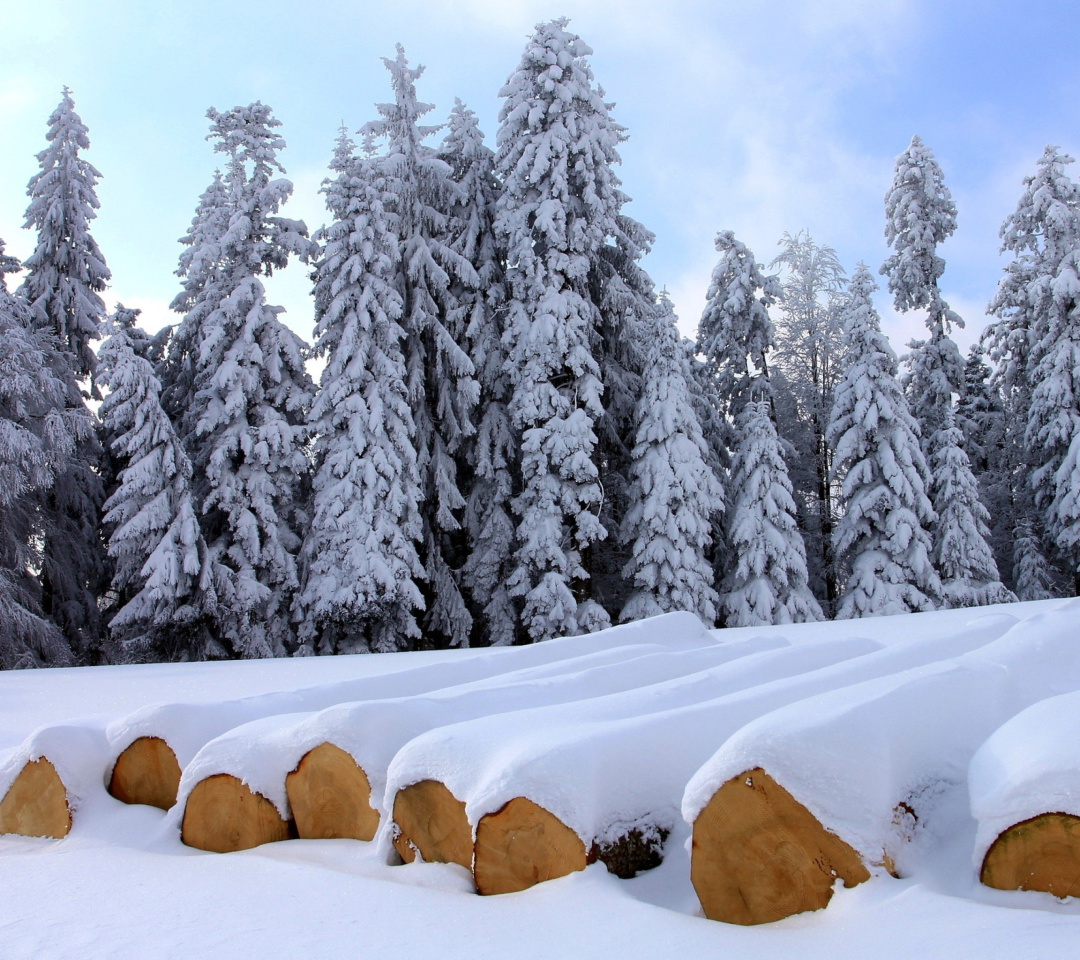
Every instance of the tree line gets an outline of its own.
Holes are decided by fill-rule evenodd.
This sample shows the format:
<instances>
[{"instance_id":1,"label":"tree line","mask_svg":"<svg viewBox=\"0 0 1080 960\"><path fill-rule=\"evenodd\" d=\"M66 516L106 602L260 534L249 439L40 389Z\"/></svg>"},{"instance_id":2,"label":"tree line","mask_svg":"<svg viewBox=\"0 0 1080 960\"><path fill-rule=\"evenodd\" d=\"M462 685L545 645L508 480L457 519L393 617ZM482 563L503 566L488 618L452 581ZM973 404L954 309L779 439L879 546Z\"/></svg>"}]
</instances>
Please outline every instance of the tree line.
<instances>
[{"instance_id":1,"label":"tree line","mask_svg":"<svg viewBox=\"0 0 1080 960\"><path fill-rule=\"evenodd\" d=\"M393 97L354 135L341 129L322 189L330 222L314 232L280 213L293 188L280 163L280 123L262 102L209 114L209 138L221 159L182 241L175 323L150 336L123 304L108 315L101 295L112 277L91 234L99 172L80 155L90 144L68 89L51 118L25 221L39 241L25 264L0 253L0 659L7 666L300 655L531 642L682 608L727 627L880 615L1072 594L1080 564L1080 190L1064 171L1071 159L1048 147L1001 232L1011 259L990 309L996 319L964 360L950 334L961 322L938 289L945 265L936 248L956 229L956 210L932 151L916 137L898 159L884 207L890 255L881 269L897 309L925 313L928 337L911 343L902 366L879 325L873 273L862 263L849 279L834 250L803 233L785 234L768 268L729 230L718 233L716 264L695 343L679 338L671 303L640 265L654 236L625 212L617 149L626 136L590 71L588 46L561 19L539 25L504 87L494 150L486 145L474 114L458 100L445 125L429 125L405 51L386 61ZM295 259L310 267L315 341L309 346L283 324L262 280ZM24 272L10 293L3 275Z\"/></svg>"}]
</instances>

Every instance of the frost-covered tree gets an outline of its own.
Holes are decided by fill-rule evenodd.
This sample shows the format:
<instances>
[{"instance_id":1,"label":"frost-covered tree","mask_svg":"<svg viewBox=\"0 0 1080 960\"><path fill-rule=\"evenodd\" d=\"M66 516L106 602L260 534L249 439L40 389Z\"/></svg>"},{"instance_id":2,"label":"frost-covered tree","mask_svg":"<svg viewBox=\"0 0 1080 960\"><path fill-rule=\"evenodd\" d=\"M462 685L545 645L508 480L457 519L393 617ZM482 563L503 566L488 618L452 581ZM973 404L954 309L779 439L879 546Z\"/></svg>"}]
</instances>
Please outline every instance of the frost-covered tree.
<instances>
[{"instance_id":1,"label":"frost-covered tree","mask_svg":"<svg viewBox=\"0 0 1080 960\"><path fill-rule=\"evenodd\" d=\"M315 235L324 248L315 269L316 339L314 355L327 358L309 420L315 440L315 467L310 523L303 547L304 588L300 599L301 637L308 652L322 653L400 650L415 646L420 633L415 617L425 604L419 585L424 575L416 547L422 533L419 503L421 496L403 345L406 335L401 325L404 306L396 281L399 245L390 227L384 181L371 159L356 157L353 144L342 130L330 167L336 175L322 187L333 222Z\"/></svg>"},{"instance_id":2,"label":"frost-covered tree","mask_svg":"<svg viewBox=\"0 0 1080 960\"><path fill-rule=\"evenodd\" d=\"M0 240L0 669L72 664L75 658L70 642L44 608L40 573L46 561L42 549L51 532L52 512L43 510L58 479L75 455L78 445L93 432L93 424L84 406L70 406L69 377L55 372L68 367L51 333L35 328L27 302L7 290L5 275L21 270L18 260L5 254Z\"/></svg>"},{"instance_id":3,"label":"frost-covered tree","mask_svg":"<svg viewBox=\"0 0 1080 960\"><path fill-rule=\"evenodd\" d=\"M780 417L781 404L776 405L778 430L797 452L790 462L790 474L811 567L818 573L821 595L827 610L831 610L836 598L835 566L832 555L832 533L835 520L834 492L831 485L832 451L825 438L835 390L842 372L843 344L842 316L845 294L844 270L834 249L816 243L805 230L794 236L785 233L780 242L781 252L769 266L782 269L778 315L775 332L775 350L771 358L774 372L784 375L778 386L791 396L793 417Z\"/></svg>"},{"instance_id":4,"label":"frost-covered tree","mask_svg":"<svg viewBox=\"0 0 1080 960\"><path fill-rule=\"evenodd\" d=\"M463 446L474 432L473 413L479 395L474 366L465 349L467 329L459 298L480 285L474 267L450 242L455 229L452 214L461 197L450 166L424 141L441 127L420 125L420 119L434 108L417 100L415 85L424 68L411 69L399 44L396 58L383 60L391 76L394 102L376 105L382 119L365 125L364 132L369 141L384 140L386 153L374 161L384 184L388 228L399 247L394 259L395 281L404 303L401 324L406 336L403 346L423 503L422 516L424 527L420 549L425 578L426 610L422 625L425 645L468 646L473 619L460 589L458 571L464 561L460 532L465 501L459 484L457 467Z\"/></svg>"},{"instance_id":5,"label":"frost-covered tree","mask_svg":"<svg viewBox=\"0 0 1080 960\"><path fill-rule=\"evenodd\" d=\"M880 321L871 301L875 284L866 266L860 265L849 286L850 300L844 317L849 363L836 394L827 436L835 451L835 470L841 485L843 513L835 530L835 551L846 579L835 616L840 619L931 610L940 592L940 582L930 556L932 546L928 530L935 518L928 494L928 470L920 449L918 428L896 377L897 359L880 327Z\"/></svg>"},{"instance_id":6,"label":"frost-covered tree","mask_svg":"<svg viewBox=\"0 0 1080 960\"><path fill-rule=\"evenodd\" d=\"M949 335L953 326L963 327L963 321L942 298L938 284L944 270L944 261L937 253L937 246L956 231L956 209L933 152L915 135L907 149L896 160L893 183L885 198L886 240L894 252L881 267L881 274L888 277L888 287L898 311L925 310L930 339L911 342L905 388L910 400L917 404L924 454L928 456L934 432L942 428L954 394L961 393L963 381L963 360L955 343Z\"/></svg>"},{"instance_id":7,"label":"frost-covered tree","mask_svg":"<svg viewBox=\"0 0 1080 960\"><path fill-rule=\"evenodd\" d=\"M113 587L120 596L109 629L130 660L172 660L203 659L219 651L210 624L216 605L216 582L223 574L212 565L192 498L192 467L170 420L161 405L160 386L151 363L135 351L128 314L121 305L113 319L114 328L99 350L99 381L108 392L99 411L114 455L120 461L119 484L104 506L109 552L115 562Z\"/></svg>"},{"instance_id":8,"label":"frost-covered tree","mask_svg":"<svg viewBox=\"0 0 1080 960\"><path fill-rule=\"evenodd\" d=\"M712 378L721 416L733 418L737 415L751 385L758 373L768 373L766 356L773 346L775 330L768 310L783 293L776 278L764 275L752 252L729 231L720 231L714 244L721 256L712 273L706 305L699 324L696 350L703 357L707 372Z\"/></svg>"},{"instance_id":9,"label":"frost-covered tree","mask_svg":"<svg viewBox=\"0 0 1080 960\"><path fill-rule=\"evenodd\" d=\"M37 246L25 263L27 274L19 293L29 302L35 324L54 333L62 349L70 355L70 364L78 377L93 375L95 362L91 342L98 339L106 311L100 296L111 276L89 228L99 206L95 188L101 175L79 152L89 148L88 130L75 111L69 89L65 87L59 104L48 120L48 147L36 156L41 169L29 181L28 191L31 201L27 209L25 228L38 230Z\"/></svg>"},{"instance_id":10,"label":"frost-covered tree","mask_svg":"<svg viewBox=\"0 0 1080 960\"><path fill-rule=\"evenodd\" d=\"M622 610L621 619L627 621L674 610L691 610L707 623L716 623L718 598L712 584L713 571L709 556L712 522L724 509L724 489L710 468L708 451L690 396L688 385L688 359L677 334L669 301L663 300L664 313L657 316L654 326L653 345L643 376L643 392L638 402L631 471L630 507L622 537L631 545L631 558L624 572L637 589Z\"/></svg>"},{"instance_id":11,"label":"frost-covered tree","mask_svg":"<svg viewBox=\"0 0 1080 960\"><path fill-rule=\"evenodd\" d=\"M963 436L949 411L944 427L936 433L930 464L932 478L930 496L937 518L931 530L933 545L932 559L941 579L942 598L948 607L964 607L1016 601L1016 596L1000 582L996 561L987 541L989 514L980 500L978 486L963 446Z\"/></svg>"},{"instance_id":12,"label":"frost-covered tree","mask_svg":"<svg viewBox=\"0 0 1080 960\"><path fill-rule=\"evenodd\" d=\"M625 132L614 120L587 62L591 49L558 20L538 26L516 69L502 89L496 171L504 187L497 204L496 234L508 260L507 368L511 379L510 416L521 447L522 490L512 503L518 520L515 565L507 585L512 596L523 598L522 627L531 640L600 628L610 622L589 569L597 563L597 546L610 533L603 521L608 484L601 475L601 436L620 402L634 395L624 387L634 373L632 359L619 353L638 337L635 324L645 315L647 279L636 264L649 234L620 211L627 200L614 169ZM610 388L611 405L605 410L605 390Z\"/></svg>"},{"instance_id":13,"label":"frost-covered tree","mask_svg":"<svg viewBox=\"0 0 1080 960\"><path fill-rule=\"evenodd\" d=\"M449 166L460 193L452 209L449 245L472 265L479 283L474 287L459 283L453 291L456 303L450 314L450 328L463 331L479 387L479 399L475 408L476 430L465 444L459 476L467 477L465 519L468 553L461 576L479 620L479 638L491 645L512 644L517 634L517 611L506 585L513 559L514 525L510 505L516 477L517 448L509 414L510 381L506 366L507 346L503 341L506 323L504 267L494 232L495 205L500 186L494 175L494 153L485 144L475 114L459 100L451 113L439 155Z\"/></svg>"},{"instance_id":14,"label":"frost-covered tree","mask_svg":"<svg viewBox=\"0 0 1080 960\"><path fill-rule=\"evenodd\" d=\"M748 626L821 620L824 615L809 588L804 544L796 523L792 489L768 399L753 399L753 385L749 386L749 398L740 411L735 426L737 441L729 484L730 507L727 518L727 539L731 551L728 571L723 583L722 598L723 619L726 626Z\"/></svg>"},{"instance_id":15,"label":"frost-covered tree","mask_svg":"<svg viewBox=\"0 0 1080 960\"><path fill-rule=\"evenodd\" d=\"M303 223L277 215L293 190L276 156L285 143L273 130L280 125L266 105L256 103L222 112L208 110L213 147L228 158L223 180L229 220L218 242L214 264L194 294L191 310L200 320L189 339L176 345L193 353L193 396L181 420L181 437L195 470L194 493L211 562L224 571L228 586L218 588L215 630L229 655L250 657L282 655L294 644L289 612L298 583L295 556L300 544L298 531L301 485L307 469L305 420L313 389L305 368L305 344L277 318L282 308L268 305L261 277L284 267L293 254L305 261L313 251Z\"/></svg>"}]
</instances>

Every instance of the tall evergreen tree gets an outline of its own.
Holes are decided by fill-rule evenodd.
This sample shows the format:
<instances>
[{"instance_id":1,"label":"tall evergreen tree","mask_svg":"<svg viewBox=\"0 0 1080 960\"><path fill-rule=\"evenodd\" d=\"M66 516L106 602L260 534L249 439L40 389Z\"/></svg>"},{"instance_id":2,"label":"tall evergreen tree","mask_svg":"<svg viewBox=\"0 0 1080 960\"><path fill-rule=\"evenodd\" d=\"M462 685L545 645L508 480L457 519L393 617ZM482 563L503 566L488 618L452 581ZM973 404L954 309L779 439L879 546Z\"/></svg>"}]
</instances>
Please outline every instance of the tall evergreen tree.
<instances>
[{"instance_id":1,"label":"tall evergreen tree","mask_svg":"<svg viewBox=\"0 0 1080 960\"><path fill-rule=\"evenodd\" d=\"M71 664L75 658L69 641L45 611L39 574L44 564L42 548L51 532L49 525L54 515L40 508L74 455L78 446L94 429L85 407L70 407L68 378L57 374L67 366L51 334L34 326L27 302L7 291L5 275L21 270L18 260L5 254L0 240L0 668Z\"/></svg>"},{"instance_id":2,"label":"tall evergreen tree","mask_svg":"<svg viewBox=\"0 0 1080 960\"><path fill-rule=\"evenodd\" d=\"M123 465L118 474L119 484L106 503L104 521L109 532L109 552L116 562L112 585L119 595L118 609L108 627L128 658L138 660L202 659L223 652L214 639L210 618L216 608L216 582L224 573L211 562L192 498L192 466L160 401L160 385L150 362L136 353L126 314L134 313L119 306L112 331L98 353L100 382L108 391L100 411L112 451Z\"/></svg>"},{"instance_id":3,"label":"tall evergreen tree","mask_svg":"<svg viewBox=\"0 0 1080 960\"><path fill-rule=\"evenodd\" d=\"M835 616L840 619L932 610L941 585L931 560L931 540L927 531L935 518L928 495L929 475L919 444L918 429L896 377L897 358L880 329L880 321L871 301L876 285L865 265L860 265L850 284L850 298L845 317L849 362L836 396L827 436L835 451L835 470L841 482L843 512L835 531L835 551L847 579Z\"/></svg>"},{"instance_id":4,"label":"tall evergreen tree","mask_svg":"<svg viewBox=\"0 0 1080 960\"><path fill-rule=\"evenodd\" d=\"M306 651L320 653L401 650L415 645L420 633L415 617L425 604L419 585L424 575L416 547L422 533L419 503L421 496L403 345L406 335L401 323L404 306L396 281L400 248L388 220L386 183L371 159L356 157L353 144L342 130L330 168L337 175L322 187L333 222L316 235L324 250L315 268L316 339L314 356L327 358L309 420L316 445L311 520L303 548L304 588L300 600L302 637Z\"/></svg>"},{"instance_id":5,"label":"tall evergreen tree","mask_svg":"<svg viewBox=\"0 0 1080 960\"><path fill-rule=\"evenodd\" d=\"M480 392L475 410L476 430L464 447L459 475L470 479L466 491L465 525L469 552L462 570L463 580L479 618L479 630L473 633L491 645L512 644L517 634L518 613L506 585L513 561L514 525L510 505L517 476L517 451L509 414L510 381L506 367L507 346L503 341L506 325L506 290L504 269L494 232L495 206L500 187L494 173L494 153L485 144L475 114L459 100L451 113L439 155L450 167L460 194L452 209L450 247L472 265L479 283L474 288L461 283L452 291L457 302L450 315L452 329L464 331L468 352L473 361Z\"/></svg>"},{"instance_id":6,"label":"tall evergreen tree","mask_svg":"<svg viewBox=\"0 0 1080 960\"><path fill-rule=\"evenodd\" d=\"M708 451L688 392L688 358L679 340L669 302L663 298L664 313L657 316L652 339L653 345L644 373L644 389L637 406L632 466L631 508L625 520L624 539L631 544L631 557L624 574L638 588L624 607L620 618L625 621L674 610L691 610L707 623L716 622L718 598L712 584L713 572L708 555L713 517L724 512L724 490L710 467Z\"/></svg>"},{"instance_id":7,"label":"tall evergreen tree","mask_svg":"<svg viewBox=\"0 0 1080 960\"><path fill-rule=\"evenodd\" d=\"M404 310L401 321L407 337L403 344L415 432L414 438L423 499L421 557L425 572L426 613L423 622L425 642L461 646L469 644L473 620L460 589L458 572L464 561L460 532L465 501L456 473L463 444L474 433L473 414L480 393L473 364L465 350L466 328L459 298L480 285L472 263L454 248L452 213L461 196L450 167L424 140L441 128L418 123L433 107L417 100L415 85L424 68L410 69L400 44L395 60L384 59L390 73L395 102L377 105L382 119L365 125L366 136L385 140L386 153L376 161L385 184L388 225L400 247L394 262Z\"/></svg>"},{"instance_id":8,"label":"tall evergreen tree","mask_svg":"<svg viewBox=\"0 0 1080 960\"><path fill-rule=\"evenodd\" d=\"M728 515L728 543L731 549L731 565L723 585L722 601L725 626L749 626L821 620L824 614L809 588L804 543L796 524L792 489L768 400L749 400L744 404L734 425L738 441L733 460L730 484L731 506Z\"/></svg>"},{"instance_id":9,"label":"tall evergreen tree","mask_svg":"<svg viewBox=\"0 0 1080 960\"><path fill-rule=\"evenodd\" d=\"M610 532L603 521L608 484L601 475L602 433L632 410L633 342L641 343L637 325L645 315L651 288L636 262L644 251L648 233L620 211L627 199L613 170L625 132L614 120L586 60L592 50L558 20L537 26L518 67L503 87L496 169L504 188L497 205L496 234L508 261L508 369L511 382L510 415L521 446L522 490L512 503L518 519L515 565L508 582L511 596L523 598L522 626L532 640L600 628L610 622L591 576L597 563L596 547Z\"/></svg>"}]
</instances>

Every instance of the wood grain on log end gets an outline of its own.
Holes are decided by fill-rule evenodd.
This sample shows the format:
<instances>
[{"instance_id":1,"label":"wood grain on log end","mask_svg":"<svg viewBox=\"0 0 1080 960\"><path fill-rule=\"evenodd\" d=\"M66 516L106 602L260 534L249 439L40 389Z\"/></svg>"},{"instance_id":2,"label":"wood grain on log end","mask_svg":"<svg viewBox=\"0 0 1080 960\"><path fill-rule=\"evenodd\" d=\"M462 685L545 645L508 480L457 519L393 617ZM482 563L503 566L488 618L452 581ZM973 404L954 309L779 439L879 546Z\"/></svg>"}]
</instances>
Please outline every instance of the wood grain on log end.
<instances>
[{"instance_id":1,"label":"wood grain on log end","mask_svg":"<svg viewBox=\"0 0 1080 960\"><path fill-rule=\"evenodd\" d=\"M417 851L425 862L454 862L471 870L473 855L472 832L465 810L465 804L456 798L445 785L438 781L424 780L410 785L397 793L394 800L393 815L398 832L394 839L395 848L406 862L413 862Z\"/></svg>"},{"instance_id":2,"label":"wood grain on log end","mask_svg":"<svg viewBox=\"0 0 1080 960\"><path fill-rule=\"evenodd\" d=\"M1047 892L1057 897L1080 896L1080 817L1062 813L1046 813L1013 825L1000 834L987 852L980 873L981 882L988 886L1005 890L1034 890Z\"/></svg>"},{"instance_id":3,"label":"wood grain on log end","mask_svg":"<svg viewBox=\"0 0 1080 960\"><path fill-rule=\"evenodd\" d=\"M181 777L181 770L174 752L164 739L157 737L140 737L127 747L119 756L113 769L108 789L111 795L127 804L145 804L168 810L175 804Z\"/></svg>"},{"instance_id":4,"label":"wood grain on log end","mask_svg":"<svg viewBox=\"0 0 1080 960\"><path fill-rule=\"evenodd\" d=\"M848 888L869 879L869 871L853 848L827 829L785 789L759 767L732 778L719 789L694 823L690 876L707 918L746 925L776 921L801 912L824 908L831 900L834 883L839 877Z\"/></svg>"},{"instance_id":5,"label":"wood grain on log end","mask_svg":"<svg viewBox=\"0 0 1080 960\"><path fill-rule=\"evenodd\" d=\"M16 834L35 837L63 838L71 831L72 820L65 787L53 765L48 759L43 757L25 764L0 803L0 834Z\"/></svg>"},{"instance_id":6,"label":"wood grain on log end","mask_svg":"<svg viewBox=\"0 0 1080 960\"><path fill-rule=\"evenodd\" d=\"M199 849L222 853L247 849L266 843L290 839L290 824L281 817L273 803L261 795L253 792L237 778L227 774L218 774L200 781L187 798L182 825L182 839L185 844Z\"/></svg>"},{"instance_id":7,"label":"wood grain on log end","mask_svg":"<svg viewBox=\"0 0 1080 960\"><path fill-rule=\"evenodd\" d=\"M299 838L316 839L348 838L369 841L375 836L379 823L379 813L370 805L371 791L369 779L351 755L331 743L323 743L305 754L296 768L286 777L286 789Z\"/></svg>"},{"instance_id":8,"label":"wood grain on log end","mask_svg":"<svg viewBox=\"0 0 1080 960\"><path fill-rule=\"evenodd\" d=\"M474 876L478 892L487 895L520 891L547 880L554 879L585 868L588 862L585 845L577 834L551 813L527 798L518 797L511 800L498 811L481 818L477 827Z\"/></svg>"}]
</instances>

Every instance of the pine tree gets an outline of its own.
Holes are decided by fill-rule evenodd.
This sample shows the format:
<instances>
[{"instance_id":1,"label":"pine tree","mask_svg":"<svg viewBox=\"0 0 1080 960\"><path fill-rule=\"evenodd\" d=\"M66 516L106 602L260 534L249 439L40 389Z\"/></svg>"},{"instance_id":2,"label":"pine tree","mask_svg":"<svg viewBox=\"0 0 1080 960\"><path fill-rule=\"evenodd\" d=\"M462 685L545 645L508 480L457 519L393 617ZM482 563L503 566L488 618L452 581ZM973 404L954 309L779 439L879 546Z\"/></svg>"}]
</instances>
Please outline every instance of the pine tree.
<instances>
[{"instance_id":1,"label":"pine tree","mask_svg":"<svg viewBox=\"0 0 1080 960\"><path fill-rule=\"evenodd\" d=\"M943 428L935 434L935 444L931 460L931 501L938 517L932 529L933 550L932 558L941 578L943 599L948 607L964 607L1016 601L1016 596L1000 582L996 561L987 542L989 514L980 499L977 483L963 447L963 435L949 412Z\"/></svg>"},{"instance_id":2,"label":"pine tree","mask_svg":"<svg viewBox=\"0 0 1080 960\"><path fill-rule=\"evenodd\" d=\"M958 349L949 335L953 326L963 327L963 322L941 296L938 284L944 270L944 261L937 253L937 246L956 231L956 209L932 151L915 135L906 151L897 158L893 183L885 198L886 240L895 252L884 262L880 273L888 277L888 287L898 311L925 309L930 339L911 342L905 388L911 402L917 400L924 455L928 457L934 432L942 428L954 394L962 392L963 362Z\"/></svg>"},{"instance_id":3,"label":"pine tree","mask_svg":"<svg viewBox=\"0 0 1080 960\"><path fill-rule=\"evenodd\" d=\"M849 364L837 391L827 436L835 451L835 472L841 483L843 512L835 531L835 552L847 575L836 614L838 619L931 610L940 591L940 582L930 559L931 543L927 530L935 518L928 495L928 470L920 449L918 429L896 377L897 358L880 329L880 321L871 301L876 285L865 265L860 265L849 286L850 298L845 317Z\"/></svg>"},{"instance_id":4,"label":"pine tree","mask_svg":"<svg viewBox=\"0 0 1080 960\"><path fill-rule=\"evenodd\" d=\"M119 484L106 503L104 521L110 532L108 549L116 564L112 585L119 595L118 609L108 627L130 660L162 660L203 659L216 648L209 619L216 606L216 582L224 574L211 563L191 495L192 466L161 403L159 382L149 361L136 353L130 330L131 313L120 306L114 316L112 332L98 353L100 383L109 391L101 405L101 417L114 454L123 465L118 474Z\"/></svg>"},{"instance_id":5,"label":"pine tree","mask_svg":"<svg viewBox=\"0 0 1080 960\"><path fill-rule=\"evenodd\" d=\"M415 646L420 634L415 615L425 605L419 585L424 574L416 548L423 530L418 506L421 496L404 355L403 302L396 283L399 246L390 228L385 183L371 159L355 157L353 144L342 130L330 168L337 175L322 187L334 222L316 235L324 250L315 268L316 336L314 355L327 360L308 422L316 441L311 520L303 548L304 588L300 599L301 635L307 651L321 653L400 650Z\"/></svg>"},{"instance_id":6,"label":"pine tree","mask_svg":"<svg viewBox=\"0 0 1080 960\"><path fill-rule=\"evenodd\" d=\"M1059 595L1055 582L1054 574L1046 560L1040 539L1031 520L1025 517L1017 521L1015 528L1015 540L1013 560L1013 574L1016 593L1020 601L1025 601L1049 599Z\"/></svg>"},{"instance_id":7,"label":"pine tree","mask_svg":"<svg viewBox=\"0 0 1080 960\"><path fill-rule=\"evenodd\" d=\"M792 490L768 400L754 400L751 384L749 398L740 411L735 427L738 444L734 453L730 485L731 506L728 515L728 542L732 551L732 562L723 586L722 600L725 626L749 626L822 620L822 611L809 588L804 544L796 523Z\"/></svg>"},{"instance_id":8,"label":"pine tree","mask_svg":"<svg viewBox=\"0 0 1080 960\"><path fill-rule=\"evenodd\" d=\"M30 179L27 193L32 198L27 210L25 228L38 230L37 246L25 264L28 273L19 292L30 304L35 324L54 332L63 350L70 354L70 364L78 377L93 375L95 362L91 342L100 338L100 327L105 317L105 306L100 296L111 276L89 228L99 206L95 189L101 174L78 153L89 148L88 130L75 111L69 89L65 86L60 104L49 118L48 147L37 156L41 170Z\"/></svg>"},{"instance_id":9,"label":"pine tree","mask_svg":"<svg viewBox=\"0 0 1080 960\"><path fill-rule=\"evenodd\" d=\"M496 170L504 188L497 205L496 234L508 261L508 367L511 383L510 416L521 445L522 490L512 503L518 519L515 565L508 582L511 595L523 598L522 626L532 640L600 628L610 622L591 567L599 565L596 546L609 535L603 519L608 483L601 477L601 433L631 410L631 389L633 342L641 343L635 326L645 314L647 279L636 263L648 233L620 212L627 199L613 170L625 130L615 123L585 59L592 51L559 20L539 25L518 66L503 88Z\"/></svg>"},{"instance_id":10,"label":"pine tree","mask_svg":"<svg viewBox=\"0 0 1080 960\"><path fill-rule=\"evenodd\" d=\"M458 100L453 108L439 155L450 167L460 195L452 211L450 247L473 266L478 282L476 288L460 284L452 291L457 305L450 313L452 329L464 331L468 352L474 363L480 392L475 412L478 427L465 444L458 476L471 477L466 496L465 524L468 540L468 556L462 569L463 581L479 615L481 639L492 645L512 644L517 634L517 611L506 585L513 559L514 525L510 510L517 469L517 452L508 410L510 383L506 368L507 348L503 341L506 323L504 269L494 232L495 203L500 189L494 173L494 153L486 147L474 113Z\"/></svg>"},{"instance_id":11,"label":"pine tree","mask_svg":"<svg viewBox=\"0 0 1080 960\"><path fill-rule=\"evenodd\" d=\"M458 458L464 444L474 432L473 412L480 395L473 364L465 350L466 328L459 298L480 285L472 264L449 243L454 229L451 214L461 195L450 166L424 140L441 128L420 125L418 120L434 108L417 100L415 85L424 68L410 69L400 44L395 60L385 59L396 101L377 106L382 119L364 126L366 137L385 139L386 153L375 162L385 183L388 224L398 244L396 283L405 306L401 321L406 337L403 345L423 502L421 556L426 582L426 614L422 622L425 645L468 646L473 620L460 590L458 570L463 563L460 530L465 501L457 477Z\"/></svg>"},{"instance_id":12,"label":"pine tree","mask_svg":"<svg viewBox=\"0 0 1080 960\"><path fill-rule=\"evenodd\" d=\"M678 337L670 304L665 297L654 327L653 346L644 373L644 389L637 406L630 500L633 505L627 515L623 537L631 546L631 557L624 574L638 588L624 607L620 618L625 621L674 610L691 610L709 625L716 622L718 598L712 585L713 571L708 555L713 517L723 512L725 491L710 467L708 451L689 395L687 358Z\"/></svg>"},{"instance_id":13,"label":"pine tree","mask_svg":"<svg viewBox=\"0 0 1080 960\"><path fill-rule=\"evenodd\" d=\"M4 254L4 244L0 240L0 669L50 665L69 665L75 661L70 642L44 610L39 572L44 564L42 547L50 533L51 514L41 509L58 478L75 455L78 444L92 433L92 423L85 407L70 407L68 381L55 370L66 370L66 359L59 353L51 333L35 328L27 302L7 290L5 275L22 269L17 260Z\"/></svg>"},{"instance_id":14,"label":"pine tree","mask_svg":"<svg viewBox=\"0 0 1080 960\"><path fill-rule=\"evenodd\" d=\"M194 354L193 400L181 423L181 437L196 472L195 497L212 562L226 572L228 588L218 588L215 628L229 655L252 657L281 655L294 645L289 613L298 583L295 556L301 542L297 530L301 483L307 470L305 418L313 390L304 366L306 347L277 317L283 308L267 305L261 277L285 266L292 254L305 261L313 251L304 224L277 215L292 191L292 183L273 175L284 171L275 156L285 143L273 130L280 125L266 105L256 103L222 112L208 111L215 148L229 159L222 182L227 194L228 224L217 245L216 265L195 294L190 314L200 316L196 338L183 345Z\"/></svg>"}]
</instances>

